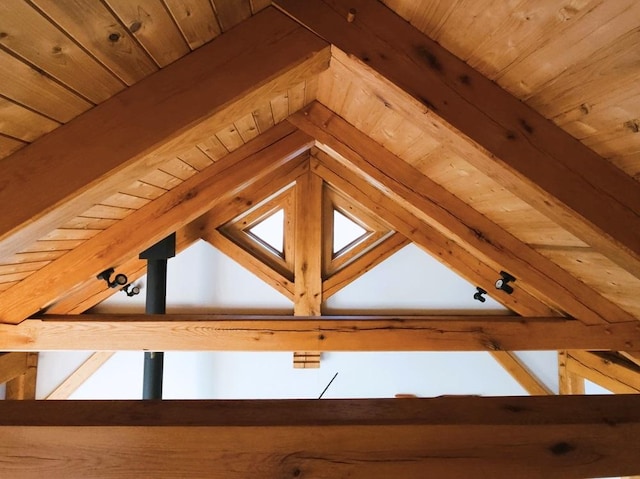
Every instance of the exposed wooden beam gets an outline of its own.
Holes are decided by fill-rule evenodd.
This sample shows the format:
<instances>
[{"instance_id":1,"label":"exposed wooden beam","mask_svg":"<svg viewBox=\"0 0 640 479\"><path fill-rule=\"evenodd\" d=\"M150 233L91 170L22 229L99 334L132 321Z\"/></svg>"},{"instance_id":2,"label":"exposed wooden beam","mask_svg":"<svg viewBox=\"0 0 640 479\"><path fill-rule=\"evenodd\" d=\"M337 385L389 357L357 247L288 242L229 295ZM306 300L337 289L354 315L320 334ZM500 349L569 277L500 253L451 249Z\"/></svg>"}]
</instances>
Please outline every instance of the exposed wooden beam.
<instances>
[{"instance_id":1,"label":"exposed wooden beam","mask_svg":"<svg viewBox=\"0 0 640 479\"><path fill-rule=\"evenodd\" d=\"M100 351L94 353L85 361L52 392L45 398L51 400L60 400L67 399L116 353L105 351Z\"/></svg>"},{"instance_id":2,"label":"exposed wooden beam","mask_svg":"<svg viewBox=\"0 0 640 479\"><path fill-rule=\"evenodd\" d=\"M103 281L97 281L92 277L46 309L45 314L81 314L120 291L107 288ZM199 218L176 232L176 251L179 252L187 248L200 238ZM146 274L146 261L141 259L137 256L118 266L118 273L126 274L131 284Z\"/></svg>"},{"instance_id":3,"label":"exposed wooden beam","mask_svg":"<svg viewBox=\"0 0 640 479\"><path fill-rule=\"evenodd\" d=\"M83 212L152 166L183 152L244 115L250 114L257 103L272 98L327 68L330 54L327 44L281 13L269 8L208 44L143 80L39 140L3 160L0 202L18 206L6 210L0 219L0 247L3 256L8 256L43 236L67 220Z\"/></svg>"},{"instance_id":4,"label":"exposed wooden beam","mask_svg":"<svg viewBox=\"0 0 640 479\"><path fill-rule=\"evenodd\" d=\"M564 395L585 395L585 383L584 379L576 374L567 367L567 362L569 351L565 350L560 350L558 353L558 363L559 385L559 394Z\"/></svg>"},{"instance_id":5,"label":"exposed wooden beam","mask_svg":"<svg viewBox=\"0 0 640 479\"><path fill-rule=\"evenodd\" d=\"M27 369L27 353L21 352L12 352L8 353L0 353L0 385L12 379L25 373Z\"/></svg>"},{"instance_id":6,"label":"exposed wooden beam","mask_svg":"<svg viewBox=\"0 0 640 479\"><path fill-rule=\"evenodd\" d=\"M640 277L640 187L638 183L548 120L431 40L379 2L364 0L276 0L274 4L349 55L358 59L364 76L385 78L410 96L399 102L410 103L411 120L439 123L439 129L450 136L460 132L489 153L469 155L468 160L540 211L636 276ZM396 98L387 100L389 108L404 109L395 102ZM354 21L349 22L347 17L350 10L358 11ZM452 137L451 144L466 140Z\"/></svg>"},{"instance_id":7,"label":"exposed wooden beam","mask_svg":"<svg viewBox=\"0 0 640 479\"><path fill-rule=\"evenodd\" d=\"M629 352L620 351L619 354L630 361L631 361L637 365L640 366L640 352L634 351L627 351Z\"/></svg>"},{"instance_id":8,"label":"exposed wooden beam","mask_svg":"<svg viewBox=\"0 0 640 479\"><path fill-rule=\"evenodd\" d=\"M161 315L97 315L45 316L41 319L28 319L17 325L0 324L0 349L6 351L69 350L136 350L325 351L433 351L556 350L566 346L574 349L617 350L626 345L637 346L640 342L640 322L588 326L578 321L553 318L527 318L500 316L339 316L317 317L225 315Z\"/></svg>"},{"instance_id":9,"label":"exposed wooden beam","mask_svg":"<svg viewBox=\"0 0 640 479\"><path fill-rule=\"evenodd\" d=\"M526 390L530 395L553 395L552 391L538 378L531 371L513 352L505 351L490 351L491 356Z\"/></svg>"},{"instance_id":10,"label":"exposed wooden beam","mask_svg":"<svg viewBox=\"0 0 640 479\"><path fill-rule=\"evenodd\" d=\"M254 183L265 184L282 174L287 174L282 169L295 169L301 160L297 157L309 148L312 142L311 138L284 123L274 127L200 173L193 176L172 190L138 210L70 252L31 275L18 285L7 290L0 295L0 322L16 323L37 312L78 284L106 269L130 259L132 252L141 251L207 212L218 202L226 202L245 187Z\"/></svg>"},{"instance_id":11,"label":"exposed wooden beam","mask_svg":"<svg viewBox=\"0 0 640 479\"><path fill-rule=\"evenodd\" d=\"M628 365L623 364L610 355L589 352L587 351L569 351L567 362L567 369L577 375L595 383L617 394L629 394L640 393L640 368L632 364Z\"/></svg>"},{"instance_id":12,"label":"exposed wooden beam","mask_svg":"<svg viewBox=\"0 0 640 479\"><path fill-rule=\"evenodd\" d=\"M36 398L37 371L38 361L38 352L29 352L27 355L27 368L24 373L10 380L6 384L5 399L10 400L32 400Z\"/></svg>"},{"instance_id":13,"label":"exposed wooden beam","mask_svg":"<svg viewBox=\"0 0 640 479\"><path fill-rule=\"evenodd\" d=\"M296 187L294 232L294 316L321 316L322 299L322 280L323 202L323 179L310 171L305 175L299 178ZM294 368L320 368L320 349L306 349L293 349L293 362Z\"/></svg>"},{"instance_id":14,"label":"exposed wooden beam","mask_svg":"<svg viewBox=\"0 0 640 479\"><path fill-rule=\"evenodd\" d=\"M323 299L325 300L379 264L407 245L411 243L409 240L399 233L394 233L388 238L365 253L328 278L323 281Z\"/></svg>"},{"instance_id":15,"label":"exposed wooden beam","mask_svg":"<svg viewBox=\"0 0 640 479\"><path fill-rule=\"evenodd\" d=\"M376 213L380 218L421 248L471 283L482 287L488 291L493 291L495 280L498 276L499 270L471 254L455 242L431 226L402 206L388 198L383 192L367 181L360 178L331 156L320 151L316 155L320 161L312 161L312 169L330 183ZM544 316L561 315L557 311L544 303L521 288L517 288L512 295L491 295L497 302L523 316Z\"/></svg>"},{"instance_id":16,"label":"exposed wooden beam","mask_svg":"<svg viewBox=\"0 0 640 479\"><path fill-rule=\"evenodd\" d=\"M116 478L125 473L136 477L161 476L168 471L179 471L181 476L228 479L252 477L258 469L261 478L306 477L348 477L356 479L421 478L427 471L435 477L468 477L480 471L488 477L531 477L576 478L628 475L637 472L640 466L640 396L573 396L489 398L477 397L452 397L423 399L234 401L78 401L0 402L0 451L12 460L2 466L9 477L51 477Z\"/></svg>"},{"instance_id":17,"label":"exposed wooden beam","mask_svg":"<svg viewBox=\"0 0 640 479\"><path fill-rule=\"evenodd\" d=\"M489 261L499 270L504 269L519 279L517 287L532 290L544 298L546 303L558 306L570 315L587 323L626 321L634 320L634 317L516 238L410 165L403 161L322 105L315 102L302 112L294 115L288 120L316 139L318 148L328 153L362 179L377 186L386 196L440 231Z\"/></svg>"}]
</instances>

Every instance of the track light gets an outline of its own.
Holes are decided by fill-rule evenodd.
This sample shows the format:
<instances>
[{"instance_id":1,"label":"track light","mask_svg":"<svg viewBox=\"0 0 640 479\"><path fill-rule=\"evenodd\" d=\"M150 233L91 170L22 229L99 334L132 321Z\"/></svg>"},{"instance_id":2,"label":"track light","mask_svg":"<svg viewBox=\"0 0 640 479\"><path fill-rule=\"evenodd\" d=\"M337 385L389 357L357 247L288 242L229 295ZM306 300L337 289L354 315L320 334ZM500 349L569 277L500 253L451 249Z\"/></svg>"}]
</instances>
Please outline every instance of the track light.
<instances>
[{"instance_id":1,"label":"track light","mask_svg":"<svg viewBox=\"0 0 640 479\"><path fill-rule=\"evenodd\" d=\"M110 268L97 275L97 279L104 280L107 284L109 288L115 288L119 286L123 286L128 283L128 279L126 275L121 273L116 275L113 281L111 281L111 275L115 272L114 268Z\"/></svg>"},{"instance_id":2,"label":"track light","mask_svg":"<svg viewBox=\"0 0 640 479\"><path fill-rule=\"evenodd\" d=\"M483 303L487 300L486 299L483 295L487 294L487 291L480 287L476 287L476 292L473 296L473 299Z\"/></svg>"},{"instance_id":3,"label":"track light","mask_svg":"<svg viewBox=\"0 0 640 479\"><path fill-rule=\"evenodd\" d=\"M502 290L508 294L512 294L514 290L508 283L516 281L516 278L510 274L504 271L500 271L501 278L498 279L495 283L496 289Z\"/></svg>"},{"instance_id":4,"label":"track light","mask_svg":"<svg viewBox=\"0 0 640 479\"><path fill-rule=\"evenodd\" d=\"M121 291L123 291L130 297L134 296L140 293L140 287L136 285L128 284L121 288Z\"/></svg>"}]
</instances>

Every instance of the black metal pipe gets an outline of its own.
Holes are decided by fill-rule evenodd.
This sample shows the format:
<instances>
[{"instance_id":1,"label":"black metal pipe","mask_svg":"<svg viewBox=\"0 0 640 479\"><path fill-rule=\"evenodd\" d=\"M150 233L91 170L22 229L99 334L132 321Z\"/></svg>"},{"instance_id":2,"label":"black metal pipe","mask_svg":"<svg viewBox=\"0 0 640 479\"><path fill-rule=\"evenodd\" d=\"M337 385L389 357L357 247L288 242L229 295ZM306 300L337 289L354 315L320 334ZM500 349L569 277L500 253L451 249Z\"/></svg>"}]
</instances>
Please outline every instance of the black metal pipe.
<instances>
[{"instance_id":1,"label":"black metal pipe","mask_svg":"<svg viewBox=\"0 0 640 479\"><path fill-rule=\"evenodd\" d=\"M165 314L166 310L167 259L175 255L175 234L157 243L140 255L140 259L147 259L147 280L145 314ZM164 352L145 352L144 359L143 390L143 399L162 399Z\"/></svg>"}]
</instances>

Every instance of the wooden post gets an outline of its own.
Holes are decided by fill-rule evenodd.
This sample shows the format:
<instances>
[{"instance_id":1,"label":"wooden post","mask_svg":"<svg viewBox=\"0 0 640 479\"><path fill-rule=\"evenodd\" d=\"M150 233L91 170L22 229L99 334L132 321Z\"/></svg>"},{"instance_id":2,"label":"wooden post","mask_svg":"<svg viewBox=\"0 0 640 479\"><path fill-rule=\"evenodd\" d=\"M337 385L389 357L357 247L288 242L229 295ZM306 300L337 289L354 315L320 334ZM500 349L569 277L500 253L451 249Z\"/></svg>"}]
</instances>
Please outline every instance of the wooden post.
<instances>
[{"instance_id":1,"label":"wooden post","mask_svg":"<svg viewBox=\"0 0 640 479\"><path fill-rule=\"evenodd\" d=\"M5 399L10 400L27 400L36 398L37 367L38 359L38 352L31 352L27 354L27 368L24 373L8 381L6 385Z\"/></svg>"}]
</instances>

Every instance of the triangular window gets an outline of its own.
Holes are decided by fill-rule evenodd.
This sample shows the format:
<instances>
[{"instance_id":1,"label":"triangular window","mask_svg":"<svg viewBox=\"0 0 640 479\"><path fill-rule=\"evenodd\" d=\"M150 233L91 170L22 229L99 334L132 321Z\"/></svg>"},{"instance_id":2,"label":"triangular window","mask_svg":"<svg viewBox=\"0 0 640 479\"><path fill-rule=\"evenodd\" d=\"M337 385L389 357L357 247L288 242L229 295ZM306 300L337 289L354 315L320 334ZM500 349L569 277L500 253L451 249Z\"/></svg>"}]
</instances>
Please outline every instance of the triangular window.
<instances>
[{"instance_id":1,"label":"triangular window","mask_svg":"<svg viewBox=\"0 0 640 479\"><path fill-rule=\"evenodd\" d=\"M333 209L333 253L334 255L360 239L367 234L367 230L337 210Z\"/></svg>"},{"instance_id":2,"label":"triangular window","mask_svg":"<svg viewBox=\"0 0 640 479\"><path fill-rule=\"evenodd\" d=\"M270 247L282 256L284 253L284 209L279 209L271 215L251 227L248 231L253 237Z\"/></svg>"}]
</instances>

